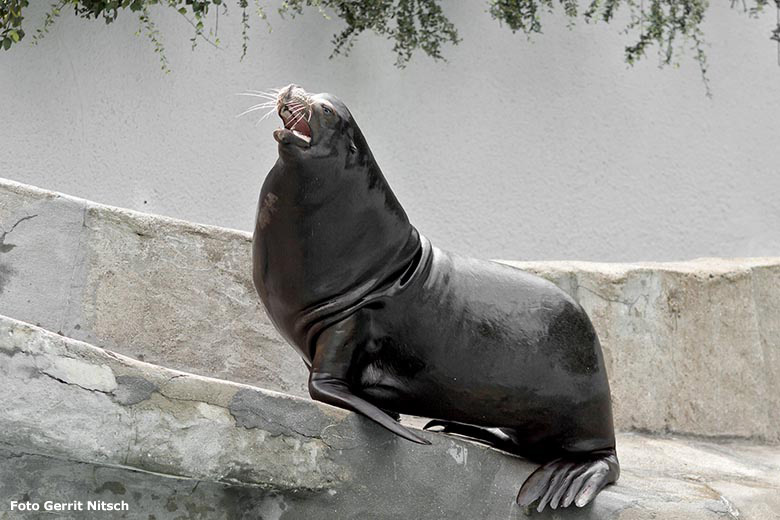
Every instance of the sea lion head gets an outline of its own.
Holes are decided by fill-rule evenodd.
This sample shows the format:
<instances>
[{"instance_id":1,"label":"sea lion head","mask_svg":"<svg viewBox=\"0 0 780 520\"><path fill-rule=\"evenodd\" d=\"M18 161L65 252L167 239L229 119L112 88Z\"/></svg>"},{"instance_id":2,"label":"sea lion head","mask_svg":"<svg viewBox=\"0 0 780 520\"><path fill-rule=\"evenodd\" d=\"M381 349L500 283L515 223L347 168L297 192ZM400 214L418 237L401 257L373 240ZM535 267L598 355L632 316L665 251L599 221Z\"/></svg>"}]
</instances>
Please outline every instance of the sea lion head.
<instances>
[{"instance_id":1,"label":"sea lion head","mask_svg":"<svg viewBox=\"0 0 780 520\"><path fill-rule=\"evenodd\" d=\"M353 156L357 159L369 155L365 141L347 106L339 98L326 93L312 94L297 85L292 84L281 89L278 94L276 110L283 123L283 127L274 131L274 137L279 144L280 157L293 160L335 159Z\"/></svg>"}]
</instances>

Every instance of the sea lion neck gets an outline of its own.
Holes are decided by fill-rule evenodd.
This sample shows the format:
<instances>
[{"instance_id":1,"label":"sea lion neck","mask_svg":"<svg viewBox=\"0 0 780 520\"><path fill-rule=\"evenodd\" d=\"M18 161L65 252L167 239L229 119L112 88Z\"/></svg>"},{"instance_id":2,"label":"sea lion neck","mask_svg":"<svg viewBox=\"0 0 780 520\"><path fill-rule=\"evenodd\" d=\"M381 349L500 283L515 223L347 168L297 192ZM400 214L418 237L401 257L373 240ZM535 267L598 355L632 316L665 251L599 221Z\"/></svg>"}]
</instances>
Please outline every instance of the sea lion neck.
<instances>
[{"instance_id":1,"label":"sea lion neck","mask_svg":"<svg viewBox=\"0 0 780 520\"><path fill-rule=\"evenodd\" d=\"M385 254L405 244L413 229L406 214L373 158L369 154L365 163L339 167L340 161L321 160L305 161L279 161L267 179L265 188L286 200L279 210L291 213L289 221L280 215L275 219L278 224L297 234L306 233L305 242L308 247L332 253L326 259L340 259L341 255L363 247ZM352 259L351 263L370 263L370 261L360 262Z\"/></svg>"},{"instance_id":2,"label":"sea lion neck","mask_svg":"<svg viewBox=\"0 0 780 520\"><path fill-rule=\"evenodd\" d=\"M269 310L278 326L299 345L303 342L294 331L300 329L296 321L301 314L323 304L346 307L380 287L391 277L401 271L414 259L420 248L420 238L375 162L368 154L367 161L346 167L343 162L330 160L298 161L279 160L268 175L262 188L255 231L255 282L264 299L272 306Z\"/></svg>"}]
</instances>

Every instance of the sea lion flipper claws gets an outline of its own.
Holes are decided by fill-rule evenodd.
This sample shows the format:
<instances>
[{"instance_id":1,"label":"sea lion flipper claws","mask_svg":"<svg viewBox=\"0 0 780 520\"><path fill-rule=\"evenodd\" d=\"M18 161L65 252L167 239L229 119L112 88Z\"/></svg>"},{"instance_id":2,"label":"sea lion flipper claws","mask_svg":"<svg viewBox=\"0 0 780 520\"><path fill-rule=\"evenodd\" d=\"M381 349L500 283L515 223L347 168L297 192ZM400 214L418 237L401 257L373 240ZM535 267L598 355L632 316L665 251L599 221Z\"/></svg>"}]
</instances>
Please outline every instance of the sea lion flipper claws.
<instances>
[{"instance_id":1,"label":"sea lion flipper claws","mask_svg":"<svg viewBox=\"0 0 780 520\"><path fill-rule=\"evenodd\" d=\"M567 507L573 503L578 507L583 507L592 501L596 494L607 485L616 481L619 474L619 466L614 450L608 450L601 455L597 455L592 459L584 461L575 461L558 459L540 467L523 483L517 497L518 505L526 507L538 500L537 512L542 512L548 503L553 510L559 507Z\"/></svg>"},{"instance_id":2,"label":"sea lion flipper claws","mask_svg":"<svg viewBox=\"0 0 780 520\"><path fill-rule=\"evenodd\" d=\"M588 469L589 465L580 463L568 470L557 488L552 494L549 504L552 509L557 509L558 506L567 507L571 502L571 501L567 504L562 500L565 494L569 489L574 479L580 476Z\"/></svg>"},{"instance_id":3,"label":"sea lion flipper claws","mask_svg":"<svg viewBox=\"0 0 780 520\"><path fill-rule=\"evenodd\" d=\"M529 506L538 499L543 496L549 486L550 480L555 470L555 465L559 461L554 461L538 468L528 477L519 490L516 500L517 504L523 507Z\"/></svg>"},{"instance_id":4,"label":"sea lion flipper claws","mask_svg":"<svg viewBox=\"0 0 780 520\"><path fill-rule=\"evenodd\" d=\"M610 477L611 472L608 463L604 461L598 461L586 472L589 476L583 485L581 490L578 492L574 502L577 507L583 507L592 501L593 498L609 483L614 482L614 478Z\"/></svg>"}]
</instances>

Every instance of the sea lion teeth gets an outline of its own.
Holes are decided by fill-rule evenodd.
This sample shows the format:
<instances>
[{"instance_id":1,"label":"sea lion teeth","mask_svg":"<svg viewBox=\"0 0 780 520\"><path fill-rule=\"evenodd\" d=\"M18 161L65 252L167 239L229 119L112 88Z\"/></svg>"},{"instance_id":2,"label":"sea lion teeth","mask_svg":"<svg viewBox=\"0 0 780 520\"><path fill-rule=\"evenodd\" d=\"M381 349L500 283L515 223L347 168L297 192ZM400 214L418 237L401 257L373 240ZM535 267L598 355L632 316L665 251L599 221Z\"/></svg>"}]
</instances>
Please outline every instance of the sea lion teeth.
<instances>
[{"instance_id":1,"label":"sea lion teeth","mask_svg":"<svg viewBox=\"0 0 780 520\"><path fill-rule=\"evenodd\" d=\"M306 135L302 133L297 130L293 130L293 133L304 140L308 143L312 142L311 141L311 137Z\"/></svg>"}]
</instances>

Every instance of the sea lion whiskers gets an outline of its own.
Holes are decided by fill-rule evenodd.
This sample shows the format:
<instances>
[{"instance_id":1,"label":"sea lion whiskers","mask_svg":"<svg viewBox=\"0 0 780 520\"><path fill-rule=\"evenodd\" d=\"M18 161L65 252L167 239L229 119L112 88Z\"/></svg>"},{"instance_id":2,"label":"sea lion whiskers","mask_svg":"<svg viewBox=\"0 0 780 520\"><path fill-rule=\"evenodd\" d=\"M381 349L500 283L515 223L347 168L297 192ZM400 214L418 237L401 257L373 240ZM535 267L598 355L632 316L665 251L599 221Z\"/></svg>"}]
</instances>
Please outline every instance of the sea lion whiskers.
<instances>
[{"instance_id":1,"label":"sea lion whiskers","mask_svg":"<svg viewBox=\"0 0 780 520\"><path fill-rule=\"evenodd\" d=\"M275 100L277 96L273 96L251 92L238 92L240 93L236 93L236 95L247 96L256 97L264 99Z\"/></svg>"},{"instance_id":2,"label":"sea lion whiskers","mask_svg":"<svg viewBox=\"0 0 780 520\"><path fill-rule=\"evenodd\" d=\"M270 109L257 121L257 125L274 113L278 103L278 99L281 89L270 89L270 91L264 91L248 89L246 91L235 94L238 95L254 97L266 100L250 107L250 108L239 114L235 117L240 117L249 113L266 108Z\"/></svg>"},{"instance_id":3,"label":"sea lion whiskers","mask_svg":"<svg viewBox=\"0 0 780 520\"><path fill-rule=\"evenodd\" d=\"M290 109L293 117L301 115L301 117L296 118L294 122L288 126L294 127L305 115L307 122L311 120L312 111L312 103L309 97L298 96L285 103L283 98L280 98L279 103L281 105L280 109L285 106Z\"/></svg>"},{"instance_id":4,"label":"sea lion whiskers","mask_svg":"<svg viewBox=\"0 0 780 520\"><path fill-rule=\"evenodd\" d=\"M272 101L265 101L260 103L259 103L249 108L253 108L252 109L260 107L261 108L272 106L276 104Z\"/></svg>"},{"instance_id":5,"label":"sea lion whiskers","mask_svg":"<svg viewBox=\"0 0 780 520\"><path fill-rule=\"evenodd\" d=\"M290 122L285 124L285 127L288 127L292 129L295 128L296 124L301 121L301 120L304 116L304 114L300 112L297 116L293 116L293 117Z\"/></svg>"},{"instance_id":6,"label":"sea lion whiskers","mask_svg":"<svg viewBox=\"0 0 780 520\"><path fill-rule=\"evenodd\" d=\"M280 135L284 135L285 131L291 132L299 139L307 144L311 144L311 129L307 122L310 117L310 104L300 96L296 96L293 100L288 100L290 89L288 88L285 94L280 96L277 105L277 110L279 115L283 122L283 129L279 129Z\"/></svg>"},{"instance_id":7,"label":"sea lion whiskers","mask_svg":"<svg viewBox=\"0 0 780 520\"><path fill-rule=\"evenodd\" d=\"M311 136L303 134L300 131L296 130L296 126L304 117L307 113L302 109L293 115L290 122L285 123L284 127L290 129L297 135L305 140L310 143L311 141Z\"/></svg>"},{"instance_id":8,"label":"sea lion whiskers","mask_svg":"<svg viewBox=\"0 0 780 520\"><path fill-rule=\"evenodd\" d=\"M292 112L294 114L300 113L300 112L309 110L308 109L308 107L302 105L296 102L292 102L294 103L289 103L285 106L291 107L293 109Z\"/></svg>"},{"instance_id":9,"label":"sea lion whiskers","mask_svg":"<svg viewBox=\"0 0 780 520\"><path fill-rule=\"evenodd\" d=\"M296 103L292 104L288 106L299 107L304 110L306 117L307 122L311 121L312 112L311 106L304 107Z\"/></svg>"},{"instance_id":10,"label":"sea lion whiskers","mask_svg":"<svg viewBox=\"0 0 780 520\"><path fill-rule=\"evenodd\" d=\"M310 98L307 97L306 99L295 99L287 103L287 106L294 107L300 107L305 109L307 113L307 121L310 121L313 111L313 104Z\"/></svg>"},{"instance_id":11,"label":"sea lion whiskers","mask_svg":"<svg viewBox=\"0 0 780 520\"><path fill-rule=\"evenodd\" d=\"M275 102L278 97L278 92L268 92L253 90L246 90L246 91L235 94L237 95L248 96L252 97L256 97L267 100L270 102Z\"/></svg>"},{"instance_id":12,"label":"sea lion whiskers","mask_svg":"<svg viewBox=\"0 0 780 520\"><path fill-rule=\"evenodd\" d=\"M258 124L267 118L272 114L275 113L275 107L271 107L257 122L256 124Z\"/></svg>"},{"instance_id":13,"label":"sea lion whiskers","mask_svg":"<svg viewBox=\"0 0 780 520\"><path fill-rule=\"evenodd\" d=\"M288 88L277 89L277 102L281 108L282 106L296 104L306 107L311 112L312 104L311 97L305 93L305 91L299 87L297 88Z\"/></svg>"},{"instance_id":14,"label":"sea lion whiskers","mask_svg":"<svg viewBox=\"0 0 780 520\"><path fill-rule=\"evenodd\" d=\"M310 110L310 106L297 101L293 101L286 103L287 104L285 105L294 109L298 109L307 111Z\"/></svg>"},{"instance_id":15,"label":"sea lion whiskers","mask_svg":"<svg viewBox=\"0 0 780 520\"><path fill-rule=\"evenodd\" d=\"M264 102L254 105L242 113L237 115L236 117L240 117L254 111L269 107L271 109L258 120L258 124L269 116L276 109L279 90L277 89L273 89L269 92L248 89L248 91L237 93L237 95L256 97L266 100Z\"/></svg>"},{"instance_id":16,"label":"sea lion whiskers","mask_svg":"<svg viewBox=\"0 0 780 520\"><path fill-rule=\"evenodd\" d=\"M281 89L273 89L273 88L268 91L264 91L258 90L248 89L245 91L247 95L255 95L259 97L265 97L271 99L276 99L278 96Z\"/></svg>"},{"instance_id":17,"label":"sea lion whiskers","mask_svg":"<svg viewBox=\"0 0 780 520\"><path fill-rule=\"evenodd\" d=\"M271 113L275 107L271 102L265 102L254 105L248 109L241 113L235 117L240 117L249 113L266 108L271 108Z\"/></svg>"},{"instance_id":18,"label":"sea lion whiskers","mask_svg":"<svg viewBox=\"0 0 780 520\"><path fill-rule=\"evenodd\" d=\"M297 103L289 103L284 106L292 108L291 113L291 119L294 118L296 119L291 123L286 122L285 126L290 125L288 126L294 127L306 114L307 108Z\"/></svg>"},{"instance_id":19,"label":"sea lion whiskers","mask_svg":"<svg viewBox=\"0 0 780 520\"><path fill-rule=\"evenodd\" d=\"M255 105L238 116L239 117L250 112L264 108L270 108L256 123L258 125L272 114L278 111L278 100L282 89L271 88L269 91L263 91L250 89L238 95L243 95L256 97L267 100L265 102Z\"/></svg>"}]
</instances>

